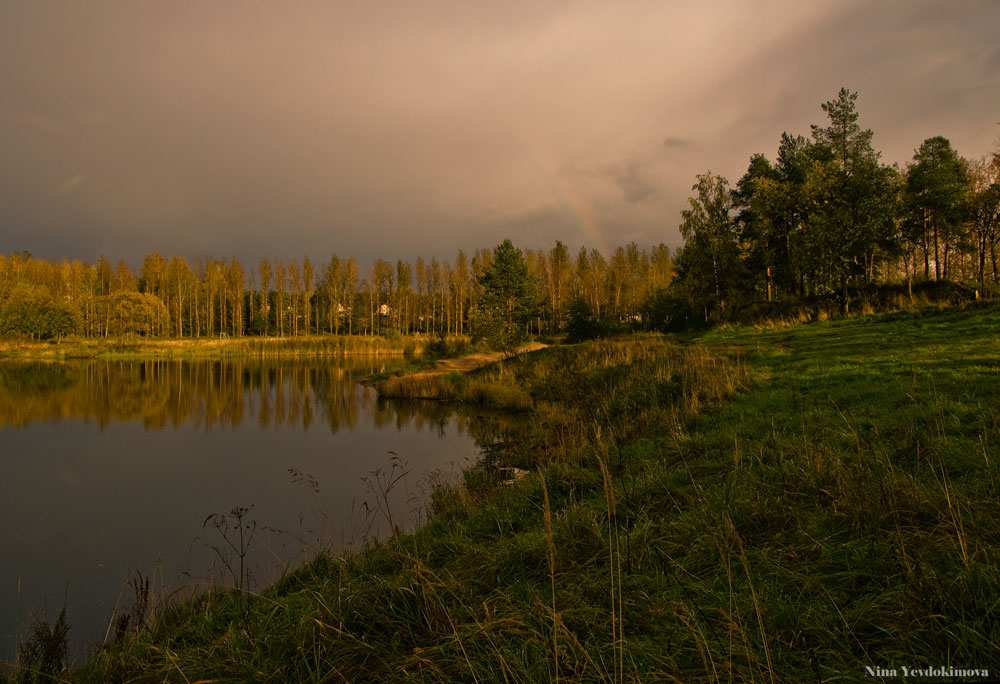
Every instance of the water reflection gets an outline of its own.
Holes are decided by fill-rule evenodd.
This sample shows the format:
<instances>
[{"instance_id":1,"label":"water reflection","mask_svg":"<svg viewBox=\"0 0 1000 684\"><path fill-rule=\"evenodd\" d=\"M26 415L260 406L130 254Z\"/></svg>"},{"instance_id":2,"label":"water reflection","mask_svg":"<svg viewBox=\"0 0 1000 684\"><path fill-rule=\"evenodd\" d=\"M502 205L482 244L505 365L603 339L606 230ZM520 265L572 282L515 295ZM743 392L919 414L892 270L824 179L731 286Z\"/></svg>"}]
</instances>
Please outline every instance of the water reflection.
<instances>
[{"instance_id":1,"label":"water reflection","mask_svg":"<svg viewBox=\"0 0 1000 684\"><path fill-rule=\"evenodd\" d=\"M102 428L112 421L140 421L150 430L189 423L205 428L237 425L254 418L262 428L300 427L307 430L322 415L334 431L357 425L356 381L378 369L373 364L356 362L349 366L303 361L260 360L202 361L152 360L105 362L92 360L75 362L0 362L0 426L22 426L37 420L95 419Z\"/></svg>"},{"instance_id":2,"label":"water reflection","mask_svg":"<svg viewBox=\"0 0 1000 684\"><path fill-rule=\"evenodd\" d=\"M405 529L419 523L419 505L427 500L427 481L455 478L480 455L477 442L495 443L497 425L434 402L385 402L357 380L382 369L383 360L367 359L355 361L238 359L189 361L170 360L31 362L0 361L0 516L4 553L0 558L0 659L10 658L26 614L47 604L51 618L65 599L77 643L101 639L123 585L138 570L170 590L210 579L218 531L204 526L206 516L247 506L258 523L261 566L253 568L256 587L276 580L286 565L309 557L318 547L339 548L398 526ZM404 475L386 496L387 481ZM302 484L306 475L317 485Z\"/></svg>"},{"instance_id":3,"label":"water reflection","mask_svg":"<svg viewBox=\"0 0 1000 684\"><path fill-rule=\"evenodd\" d=\"M376 362L326 363L311 361L215 361L144 360L107 362L90 360L75 362L0 362L0 427L21 427L36 421L95 420L102 429L112 422L140 421L145 428L156 430L184 425L206 430L216 427L233 427L252 420L262 429L308 429L321 420L334 432L355 429L361 415L369 416L375 427L414 425L417 429L431 428L441 432L453 408L426 402L401 403L377 401L375 392L358 385L359 380L385 369Z\"/></svg>"}]
</instances>

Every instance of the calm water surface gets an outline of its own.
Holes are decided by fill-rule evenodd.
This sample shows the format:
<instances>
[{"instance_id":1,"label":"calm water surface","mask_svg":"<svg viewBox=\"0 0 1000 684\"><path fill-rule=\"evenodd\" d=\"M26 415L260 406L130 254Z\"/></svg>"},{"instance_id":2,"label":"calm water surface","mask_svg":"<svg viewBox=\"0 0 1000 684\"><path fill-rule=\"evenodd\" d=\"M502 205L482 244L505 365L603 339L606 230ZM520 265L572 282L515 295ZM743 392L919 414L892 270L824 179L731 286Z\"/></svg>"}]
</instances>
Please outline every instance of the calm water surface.
<instances>
[{"instance_id":1,"label":"calm water surface","mask_svg":"<svg viewBox=\"0 0 1000 684\"><path fill-rule=\"evenodd\" d=\"M245 556L250 585L256 589L276 580L287 567L311 558L319 548L341 549L397 527L407 529L419 523L431 483L454 478L480 454L466 420L437 404L382 402L357 380L381 368L381 360L360 361L252 361L0 362L0 540L0 660L11 658L31 612L53 618L64 602L71 625L71 641L78 646L103 641L117 604L119 613L133 601L128 581L139 573L152 579L153 593L190 592L212 583L233 586L240 562L211 516L246 507L244 521L255 527ZM224 528L231 541L237 541L232 528Z\"/></svg>"}]
</instances>

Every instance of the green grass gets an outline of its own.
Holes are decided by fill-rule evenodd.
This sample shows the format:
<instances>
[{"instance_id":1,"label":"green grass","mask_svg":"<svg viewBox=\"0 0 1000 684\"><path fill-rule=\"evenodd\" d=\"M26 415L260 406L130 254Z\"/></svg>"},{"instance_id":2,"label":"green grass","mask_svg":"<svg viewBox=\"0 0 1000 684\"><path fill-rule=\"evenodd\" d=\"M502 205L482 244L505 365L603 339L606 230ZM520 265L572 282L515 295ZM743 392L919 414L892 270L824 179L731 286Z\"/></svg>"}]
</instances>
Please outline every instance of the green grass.
<instances>
[{"instance_id":1,"label":"green grass","mask_svg":"<svg viewBox=\"0 0 1000 684\"><path fill-rule=\"evenodd\" d=\"M463 382L512 387L530 396L529 426L509 441L504 462L534 473L512 484L502 484L487 467L467 472L464 486L436 491L428 524L414 535L399 536L341 558L321 557L257 596L220 591L168 608L152 626L98 652L82 670L64 675L68 681L399 681L450 682L859 681L866 667L935 666L987 668L998 664L1000 612L1000 310L984 307L820 322L767 330L735 327L676 344L649 338L550 348L469 375Z\"/></svg>"}]
</instances>

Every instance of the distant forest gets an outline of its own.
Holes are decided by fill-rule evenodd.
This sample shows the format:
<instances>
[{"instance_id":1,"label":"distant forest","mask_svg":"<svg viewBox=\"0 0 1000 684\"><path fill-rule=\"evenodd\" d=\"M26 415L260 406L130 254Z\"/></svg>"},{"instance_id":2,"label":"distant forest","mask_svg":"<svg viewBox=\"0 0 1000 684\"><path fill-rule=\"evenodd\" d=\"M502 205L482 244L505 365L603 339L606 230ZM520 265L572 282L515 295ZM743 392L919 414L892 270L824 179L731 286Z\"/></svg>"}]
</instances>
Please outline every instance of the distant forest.
<instances>
[{"instance_id":1,"label":"distant forest","mask_svg":"<svg viewBox=\"0 0 1000 684\"><path fill-rule=\"evenodd\" d=\"M0 257L0 334L45 339L76 334L91 337L134 335L162 337L427 334L475 335L486 306L497 307L498 299L483 290L514 276L524 281L517 290L524 333L586 335L640 328L663 329L737 318L749 306L835 296L847 310L851 298L882 285L946 280L997 289L997 247L1000 240L1000 151L972 160L961 158L944 136L925 139L905 169L883 164L872 146L872 131L859 128L855 94L842 88L837 99L822 105L828 125L813 125L810 137L782 134L775 161L757 153L735 186L712 172L699 175L680 226L684 245L673 254L664 244L648 249L631 242L608 256L582 247L575 256L559 241L549 251L480 249L470 256L460 250L453 260L377 261L362 268L354 258L332 254L326 262L266 259L245 266L240 260L148 255L138 271L124 262L50 262L23 252ZM496 273L495 255L504 254L504 273Z\"/></svg>"},{"instance_id":2,"label":"distant forest","mask_svg":"<svg viewBox=\"0 0 1000 684\"><path fill-rule=\"evenodd\" d=\"M484 274L492 267L496 250L482 249L470 256L459 250L453 262L418 258L414 264L380 260L362 269L353 257L342 258L335 254L318 267L307 257L301 261L262 258L250 269L237 259L165 257L155 253L147 256L138 272L120 260L114 267L102 256L94 266L79 261L55 263L18 253L0 259L0 331L43 338L75 333L93 337L129 334L176 337L333 334L472 334L481 299ZM581 249L574 258L560 241L550 250L521 252L534 292L526 331L543 334L559 332L566 322L570 303L579 298L601 319L628 321L641 319L641 309L651 292L668 287L674 269L670 251L664 244L650 250L631 244L616 250L609 260L595 250Z\"/></svg>"}]
</instances>

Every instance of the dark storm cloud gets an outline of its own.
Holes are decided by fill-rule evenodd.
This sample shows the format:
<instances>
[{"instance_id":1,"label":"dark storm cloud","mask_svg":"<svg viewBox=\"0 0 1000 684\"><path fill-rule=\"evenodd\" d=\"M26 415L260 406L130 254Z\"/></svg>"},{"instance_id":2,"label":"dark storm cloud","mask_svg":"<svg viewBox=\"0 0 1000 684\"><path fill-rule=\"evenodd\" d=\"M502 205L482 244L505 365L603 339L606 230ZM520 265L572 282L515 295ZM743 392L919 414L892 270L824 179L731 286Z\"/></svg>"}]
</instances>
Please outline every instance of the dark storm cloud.
<instances>
[{"instance_id":1,"label":"dark storm cloud","mask_svg":"<svg viewBox=\"0 0 1000 684\"><path fill-rule=\"evenodd\" d=\"M858 92L863 125L872 128L886 160L905 162L926 136L945 135L968 157L986 153L994 143L1000 100L995 36L1000 5L990 2L760 2L508 3L404 2L357 3L299 2L279 7L271 3L61 2L0 3L0 252L27 249L42 256L93 259L101 252L137 263L149 250L169 254L323 259L332 251L362 260L438 255L495 244L506 237L536 249L538 240L571 244L678 243L677 223L695 175L709 168L736 180L754 151L773 155L781 130L805 134L824 117L818 106L844 85Z\"/></svg>"},{"instance_id":2,"label":"dark storm cloud","mask_svg":"<svg viewBox=\"0 0 1000 684\"><path fill-rule=\"evenodd\" d=\"M675 136L668 136L662 141L661 146L668 149L677 150L681 150L697 148L696 143L692 140L693 139Z\"/></svg>"},{"instance_id":3,"label":"dark storm cloud","mask_svg":"<svg viewBox=\"0 0 1000 684\"><path fill-rule=\"evenodd\" d=\"M742 170L724 161L716 166L734 174L742 171L753 151L774 155L781 131L809 136L809 124L826 124L826 117L819 107L822 102L835 99L840 86L858 92L859 124L874 131L874 146L883 152L883 161L905 164L925 138L940 134L950 138L964 155L978 156L990 151L990 112L1000 108L1000 77L983 69L985 58L994 48L992 36L1000 25L1000 4L985 2L911 2L907 3L841 4L823 21L801 33L790 34L766 46L740 70L732 72L723 85L733 98L749 104L736 110L719 138L735 142ZM767 145L752 147L754 137L766 140Z\"/></svg>"},{"instance_id":4,"label":"dark storm cloud","mask_svg":"<svg viewBox=\"0 0 1000 684\"><path fill-rule=\"evenodd\" d=\"M607 172L621 191L625 200L630 203L639 203L656 194L659 188L657 183L649 177L643 165L637 162L631 162L622 167L607 168Z\"/></svg>"}]
</instances>

